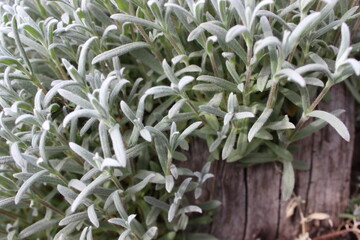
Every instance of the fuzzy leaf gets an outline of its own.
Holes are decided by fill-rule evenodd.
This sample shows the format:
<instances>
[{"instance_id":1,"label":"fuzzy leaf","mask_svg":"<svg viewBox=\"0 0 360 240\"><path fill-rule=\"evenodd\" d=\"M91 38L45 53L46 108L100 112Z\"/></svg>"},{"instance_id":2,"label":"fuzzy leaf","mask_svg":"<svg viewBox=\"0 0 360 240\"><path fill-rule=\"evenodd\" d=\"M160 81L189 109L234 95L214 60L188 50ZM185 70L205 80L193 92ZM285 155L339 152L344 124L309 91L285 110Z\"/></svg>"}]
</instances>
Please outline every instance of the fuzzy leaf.
<instances>
[{"instance_id":1,"label":"fuzzy leaf","mask_svg":"<svg viewBox=\"0 0 360 240\"><path fill-rule=\"evenodd\" d=\"M70 141L69 145L72 150L86 161L92 166L95 168L97 168L96 162L93 160L95 156L95 155L79 145L75 143L71 142Z\"/></svg>"},{"instance_id":2,"label":"fuzzy leaf","mask_svg":"<svg viewBox=\"0 0 360 240\"><path fill-rule=\"evenodd\" d=\"M164 72L166 76L172 83L177 84L178 84L178 80L176 76L175 76L173 71L172 69L167 62L165 58L162 63L162 65Z\"/></svg>"},{"instance_id":3,"label":"fuzzy leaf","mask_svg":"<svg viewBox=\"0 0 360 240\"><path fill-rule=\"evenodd\" d=\"M74 111L70 113L64 118L63 125L65 128L69 123L69 122L75 119L82 118L80 117L94 118L98 119L101 118L101 117L98 112L99 111L88 109L81 109Z\"/></svg>"},{"instance_id":4,"label":"fuzzy leaf","mask_svg":"<svg viewBox=\"0 0 360 240\"><path fill-rule=\"evenodd\" d=\"M126 193L133 194L140 192L142 189L146 187L146 185L151 181L149 180L155 176L155 174L151 173L140 182L133 186L129 187L126 191Z\"/></svg>"},{"instance_id":5,"label":"fuzzy leaf","mask_svg":"<svg viewBox=\"0 0 360 240\"><path fill-rule=\"evenodd\" d=\"M248 141L251 142L252 140L258 132L263 126L267 121L271 114L273 110L274 109L271 109L265 108L261 115L259 117L253 125L249 131L248 136Z\"/></svg>"},{"instance_id":6,"label":"fuzzy leaf","mask_svg":"<svg viewBox=\"0 0 360 240\"><path fill-rule=\"evenodd\" d=\"M143 240L150 240L155 239L156 236L158 231L158 228L154 226L154 227L149 228L146 232L142 237Z\"/></svg>"},{"instance_id":7,"label":"fuzzy leaf","mask_svg":"<svg viewBox=\"0 0 360 240\"><path fill-rule=\"evenodd\" d=\"M347 128L343 122L338 118L332 114L324 111L316 110L307 114L307 116L311 117L315 117L323 120L329 123L338 133L345 141L349 142L350 140L350 134Z\"/></svg>"},{"instance_id":8,"label":"fuzzy leaf","mask_svg":"<svg viewBox=\"0 0 360 240\"><path fill-rule=\"evenodd\" d=\"M113 14L115 15L111 15L111 18L118 21L123 22L130 22L135 24L139 24L143 26L159 30L161 30L160 26L157 24L150 21L146 20L142 18L137 17L126 14Z\"/></svg>"},{"instance_id":9,"label":"fuzzy leaf","mask_svg":"<svg viewBox=\"0 0 360 240\"><path fill-rule=\"evenodd\" d=\"M117 159L121 167L125 167L127 164L127 160L125 146L123 142L119 127L119 125L117 124L110 129L109 128L109 132L112 143L115 153Z\"/></svg>"},{"instance_id":10,"label":"fuzzy leaf","mask_svg":"<svg viewBox=\"0 0 360 240\"><path fill-rule=\"evenodd\" d=\"M102 53L98 55L92 60L92 64L95 64L101 61L109 60L110 59L114 57L120 56L130 52L138 49L150 47L150 45L146 43L142 42L134 42L126 44L115 48Z\"/></svg>"},{"instance_id":11,"label":"fuzzy leaf","mask_svg":"<svg viewBox=\"0 0 360 240\"><path fill-rule=\"evenodd\" d=\"M177 141L180 142L182 141L189 135L199 127L202 123L203 122L199 121L194 123L193 123L184 130L179 136Z\"/></svg>"},{"instance_id":12,"label":"fuzzy leaf","mask_svg":"<svg viewBox=\"0 0 360 240\"><path fill-rule=\"evenodd\" d=\"M240 25L236 25L229 29L226 35L225 40L227 42L229 42L235 39L236 37L241 35L245 33L249 34L249 29L248 31L247 27Z\"/></svg>"},{"instance_id":13,"label":"fuzzy leaf","mask_svg":"<svg viewBox=\"0 0 360 240\"><path fill-rule=\"evenodd\" d=\"M59 89L58 92L61 96L68 100L85 109L93 109L93 107L90 102L83 98L69 91L63 89Z\"/></svg>"},{"instance_id":14,"label":"fuzzy leaf","mask_svg":"<svg viewBox=\"0 0 360 240\"><path fill-rule=\"evenodd\" d=\"M65 217L59 222L59 226L65 226L74 222L77 222L85 220L88 218L88 213L86 212L79 212L81 213L77 213L69 215Z\"/></svg>"},{"instance_id":15,"label":"fuzzy leaf","mask_svg":"<svg viewBox=\"0 0 360 240\"><path fill-rule=\"evenodd\" d=\"M202 81L212 83L218 86L219 87L223 88L223 89L231 92L235 91L238 92L237 87L234 83L231 82L224 79L223 79L216 77L208 75L201 75L195 80L200 81Z\"/></svg>"},{"instance_id":16,"label":"fuzzy leaf","mask_svg":"<svg viewBox=\"0 0 360 240\"><path fill-rule=\"evenodd\" d=\"M256 116L251 112L237 112L239 113L235 113L234 117L238 120L244 119L247 118L252 118Z\"/></svg>"},{"instance_id":17,"label":"fuzzy leaf","mask_svg":"<svg viewBox=\"0 0 360 240\"><path fill-rule=\"evenodd\" d=\"M272 46L276 46L280 47L282 44L279 39L273 36L268 36L256 42L254 49L254 53L255 55L259 52L264 48Z\"/></svg>"},{"instance_id":18,"label":"fuzzy leaf","mask_svg":"<svg viewBox=\"0 0 360 240\"><path fill-rule=\"evenodd\" d=\"M74 212L77 208L82 202L82 201L86 199L87 196L91 194L95 187L99 186L101 184L107 180L110 176L101 174L92 182L84 188L74 201L71 206L71 212ZM86 212L85 214L87 214Z\"/></svg>"},{"instance_id":19,"label":"fuzzy leaf","mask_svg":"<svg viewBox=\"0 0 360 240\"><path fill-rule=\"evenodd\" d=\"M286 201L287 200L291 197L294 187L295 183L295 176L293 167L291 162L289 161L284 161L283 164L282 186L282 200Z\"/></svg>"},{"instance_id":20,"label":"fuzzy leaf","mask_svg":"<svg viewBox=\"0 0 360 240\"><path fill-rule=\"evenodd\" d=\"M99 227L99 221L95 211L94 204L92 204L92 205L88 207L87 211L88 217L93 225L97 228Z\"/></svg>"},{"instance_id":21,"label":"fuzzy leaf","mask_svg":"<svg viewBox=\"0 0 360 240\"><path fill-rule=\"evenodd\" d=\"M80 75L84 78L85 76L85 68L87 59L86 59L88 51L89 48L92 42L98 38L95 36L90 38L84 43L84 44L81 50L78 65L78 71Z\"/></svg>"},{"instance_id":22,"label":"fuzzy leaf","mask_svg":"<svg viewBox=\"0 0 360 240\"><path fill-rule=\"evenodd\" d=\"M17 192L17 193L14 200L15 204L18 204L21 200L26 192L31 186L34 182L36 182L38 178L39 178L45 174L48 173L48 170L43 170L34 174L23 183L23 184Z\"/></svg>"},{"instance_id":23,"label":"fuzzy leaf","mask_svg":"<svg viewBox=\"0 0 360 240\"><path fill-rule=\"evenodd\" d=\"M278 74L280 74L285 75L288 79L293 81L300 85L301 87L305 87L306 85L306 83L303 77L297 72L291 69L283 69L278 72Z\"/></svg>"},{"instance_id":24,"label":"fuzzy leaf","mask_svg":"<svg viewBox=\"0 0 360 240\"><path fill-rule=\"evenodd\" d=\"M30 236L39 232L42 232L55 226L58 222L58 220L53 220L43 219L39 221L38 221L24 229L19 233L19 239L24 239L30 237Z\"/></svg>"},{"instance_id":25,"label":"fuzzy leaf","mask_svg":"<svg viewBox=\"0 0 360 240\"><path fill-rule=\"evenodd\" d=\"M299 24L293 31L290 35L286 44L287 46L287 51L291 51L299 40L301 36L303 36L307 33L312 30L314 24L312 23L317 22L315 21L321 17L321 16L320 12L316 12L312 13L303 19Z\"/></svg>"},{"instance_id":26,"label":"fuzzy leaf","mask_svg":"<svg viewBox=\"0 0 360 240\"><path fill-rule=\"evenodd\" d=\"M186 99L182 99L178 101L177 101L171 108L169 111L168 115L170 119L174 117L177 113L178 114L181 108L187 100Z\"/></svg>"},{"instance_id":27,"label":"fuzzy leaf","mask_svg":"<svg viewBox=\"0 0 360 240\"><path fill-rule=\"evenodd\" d=\"M236 140L237 132L236 128L233 128L230 133L226 141L222 150L222 158L223 160L227 159L229 155L230 155L233 150L234 145Z\"/></svg>"}]
</instances>

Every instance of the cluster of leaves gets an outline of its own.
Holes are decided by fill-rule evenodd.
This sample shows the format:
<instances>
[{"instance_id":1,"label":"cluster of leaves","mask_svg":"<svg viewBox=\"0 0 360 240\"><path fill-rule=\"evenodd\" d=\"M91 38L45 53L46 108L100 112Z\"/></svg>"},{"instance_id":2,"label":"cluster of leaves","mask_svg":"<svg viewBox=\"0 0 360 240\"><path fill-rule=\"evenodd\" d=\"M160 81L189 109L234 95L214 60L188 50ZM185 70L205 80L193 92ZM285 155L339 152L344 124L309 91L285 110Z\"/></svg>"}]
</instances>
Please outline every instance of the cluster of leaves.
<instances>
[{"instance_id":1,"label":"cluster of leaves","mask_svg":"<svg viewBox=\"0 0 360 240\"><path fill-rule=\"evenodd\" d=\"M1 163L0 176L0 203L1 225L0 234L7 239L39 237L51 239L89 239L107 236L122 239L213 239L209 235L190 232L195 225L212 221L208 214L198 216L203 212L209 213L219 205L218 201L199 202L202 184L212 176L209 162L203 168L193 170L177 166L178 161L186 161L192 135L205 139L211 153L209 161L217 160L238 161L242 167L276 160L283 165L283 199L290 198L294 184L294 166L302 167L301 162L295 161L288 149L289 145L330 123L346 141L350 138L345 125L336 117L342 110L330 113L314 109L332 86L343 81L354 73L360 74L359 61L348 57L351 50L349 29L345 22L358 17L357 7L349 8L349 1L338 1L341 7L335 8L337 1L298 0L289 5L282 1L218 0L205 1L107 0L20 0L1 2L0 7L1 20L0 33L0 108ZM341 25L341 43L332 42ZM303 128L305 123L310 117L320 118Z\"/></svg>"}]
</instances>

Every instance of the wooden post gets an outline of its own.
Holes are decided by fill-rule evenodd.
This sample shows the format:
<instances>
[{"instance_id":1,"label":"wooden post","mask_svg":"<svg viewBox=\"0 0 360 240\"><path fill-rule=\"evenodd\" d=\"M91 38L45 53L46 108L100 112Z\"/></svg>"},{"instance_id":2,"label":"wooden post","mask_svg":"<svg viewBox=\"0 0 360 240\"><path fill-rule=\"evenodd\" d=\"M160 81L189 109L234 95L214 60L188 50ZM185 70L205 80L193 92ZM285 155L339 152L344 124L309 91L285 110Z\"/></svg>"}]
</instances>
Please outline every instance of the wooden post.
<instances>
[{"instance_id":1,"label":"wooden post","mask_svg":"<svg viewBox=\"0 0 360 240\"><path fill-rule=\"evenodd\" d=\"M215 215L212 224L206 227L206 231L213 234L220 240L254 240L295 239L301 231L300 218L297 210L292 218L285 219L285 210L288 202L281 201L281 175L274 163L260 165L246 169L238 167L236 163L227 163L223 161L218 161L212 164L212 171L216 177L208 181L203 198L220 200L222 203ZM346 124L351 135L351 142L347 143L329 126L298 143L299 151L295 154L295 158L309 163L311 169L307 171L296 171L296 181L295 194L305 200L302 208L305 215L317 212L323 212L329 214L334 225L339 224L338 214L343 212L347 206L349 197L351 167L355 127L354 110L354 101L343 85L337 85L331 91L331 101L319 105L318 109L329 111L340 109L347 110L339 118ZM206 144L200 140L193 140L189 154L189 161L185 164L193 170L200 170L208 155ZM317 234L321 228L310 223L308 229L310 233ZM328 229L329 224L325 222L321 225Z\"/></svg>"}]
</instances>

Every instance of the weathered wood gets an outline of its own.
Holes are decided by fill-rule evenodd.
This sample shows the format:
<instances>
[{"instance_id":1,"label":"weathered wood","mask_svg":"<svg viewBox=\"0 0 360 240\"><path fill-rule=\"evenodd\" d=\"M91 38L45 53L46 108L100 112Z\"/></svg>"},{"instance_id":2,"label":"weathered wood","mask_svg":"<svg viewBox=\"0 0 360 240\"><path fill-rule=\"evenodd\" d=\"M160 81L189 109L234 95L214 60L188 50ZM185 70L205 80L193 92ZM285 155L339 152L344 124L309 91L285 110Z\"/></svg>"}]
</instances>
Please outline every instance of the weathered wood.
<instances>
[{"instance_id":1,"label":"weathered wood","mask_svg":"<svg viewBox=\"0 0 360 240\"><path fill-rule=\"evenodd\" d=\"M350 188L350 183L352 156L354 148L355 128L354 100L346 90L345 85L340 85L331 90L331 101L326 104L320 104L319 109L328 111L332 111L338 109L345 109L346 112L339 117L345 124L348 128L351 136L351 141L348 143L341 138L332 127L328 126L298 144L299 148L295 158L308 162L312 168L308 171L302 171L297 173L297 185L295 191L296 194L306 201L302 208L305 214L310 214L316 212L324 212L330 215L332 223L336 226L341 222L337 216L344 211L348 203ZM299 219L298 216L290 220L286 220L283 216L279 219L281 220L279 232L280 239L289 239L293 236L289 232L298 233L300 228L293 224L296 223L299 227ZM314 222L308 225L309 231L316 234L318 227L314 227ZM282 203L282 211L281 215L284 216L285 212L286 203ZM327 227L329 226L325 220L322 225Z\"/></svg>"},{"instance_id":2,"label":"weathered wood","mask_svg":"<svg viewBox=\"0 0 360 240\"><path fill-rule=\"evenodd\" d=\"M285 219L285 210L288 202L281 201L280 194L281 175L276 169L275 164L267 164L245 169L237 167L236 163L226 163L222 161L217 161L212 166L211 171L216 175L216 181L210 179L205 187L205 198L219 199L223 204L215 214L213 223L207 227L207 231L213 234L221 240L246 240L259 239L263 240L286 239L293 239L301 232L299 217L297 210L292 218ZM349 189L354 133L354 103L352 98L346 91L344 85L334 87L331 92L332 97L329 103L320 105L318 109L330 111L344 108L346 112L339 117L348 126L351 137L351 142L347 143L329 126L298 143L299 151L295 154L295 158L309 163L312 168L308 171L297 171L296 176L295 194L305 200L305 204L301 207L306 215L316 212L324 212L331 215L331 220L335 225L339 223L337 215L346 209L349 193ZM194 140L190 149L188 167L199 170L208 157L206 144L198 140ZM315 233L318 228L308 224L309 231Z\"/></svg>"}]
</instances>

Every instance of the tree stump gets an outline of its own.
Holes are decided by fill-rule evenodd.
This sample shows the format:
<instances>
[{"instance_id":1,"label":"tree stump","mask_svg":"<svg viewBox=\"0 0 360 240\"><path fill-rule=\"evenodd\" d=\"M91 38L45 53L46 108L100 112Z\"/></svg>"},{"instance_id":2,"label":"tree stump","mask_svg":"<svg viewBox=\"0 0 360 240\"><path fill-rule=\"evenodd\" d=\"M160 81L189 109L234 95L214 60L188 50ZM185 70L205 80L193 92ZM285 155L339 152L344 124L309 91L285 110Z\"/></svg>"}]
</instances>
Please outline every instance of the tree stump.
<instances>
[{"instance_id":1,"label":"tree stump","mask_svg":"<svg viewBox=\"0 0 360 240\"><path fill-rule=\"evenodd\" d=\"M222 206L218 208L211 225L206 227L206 231L214 235L220 240L253 240L295 239L301 231L299 214L296 210L292 217L285 219L285 210L288 203L281 200L281 175L273 163L260 165L245 169L238 167L236 163L227 163L223 161L215 161L212 166L211 172L216 176L206 184L204 198L211 199L216 199L222 202ZM354 107L354 101L343 85L337 85L331 91L331 102L320 104L318 109L332 111L345 108L346 112L339 116L348 128L351 135L351 143L346 143L331 126L327 126L320 131L310 136L298 143L299 150L295 155L296 159L304 161L310 164L310 171L296 171L296 179L295 194L305 200L302 209L305 215L317 212L323 212L329 214L335 227L339 223L338 214L343 212L347 206L349 197L351 168L355 128ZM207 144L197 139L192 142L189 153L189 160L186 166L198 171L208 158ZM309 222L307 230L315 235L319 230L319 226ZM324 227L329 228L328 224L322 223Z\"/></svg>"}]
</instances>

